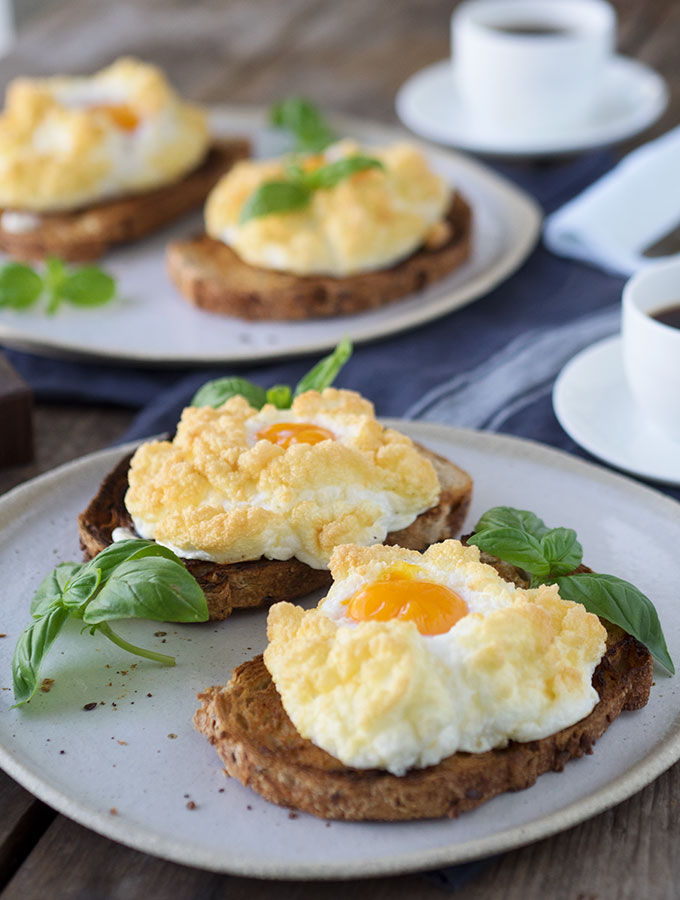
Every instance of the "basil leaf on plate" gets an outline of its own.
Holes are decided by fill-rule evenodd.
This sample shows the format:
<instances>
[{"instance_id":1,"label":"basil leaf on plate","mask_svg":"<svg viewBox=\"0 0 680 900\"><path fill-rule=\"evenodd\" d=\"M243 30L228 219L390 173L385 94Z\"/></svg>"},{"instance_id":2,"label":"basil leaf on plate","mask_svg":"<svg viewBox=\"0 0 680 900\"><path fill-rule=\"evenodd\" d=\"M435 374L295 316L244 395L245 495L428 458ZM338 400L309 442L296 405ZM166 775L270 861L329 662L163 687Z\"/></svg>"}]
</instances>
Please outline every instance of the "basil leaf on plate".
<instances>
[{"instance_id":1,"label":"basil leaf on plate","mask_svg":"<svg viewBox=\"0 0 680 900\"><path fill-rule=\"evenodd\" d=\"M378 159L358 154L356 155L342 158L304 174L304 182L311 190L324 189L329 189L335 186L345 179L356 173L370 169L384 169L383 165Z\"/></svg>"},{"instance_id":2,"label":"basil leaf on plate","mask_svg":"<svg viewBox=\"0 0 680 900\"><path fill-rule=\"evenodd\" d=\"M66 562L59 565L48 575L41 582L32 599L30 609L31 615L36 618L44 615L50 607L60 604L64 590L70 579L85 566L81 563Z\"/></svg>"},{"instance_id":3,"label":"basil leaf on plate","mask_svg":"<svg viewBox=\"0 0 680 900\"><path fill-rule=\"evenodd\" d=\"M39 686L41 667L52 645L69 617L69 611L60 606L48 610L41 618L33 619L20 635L14 653L12 665L15 706L20 706L30 700Z\"/></svg>"},{"instance_id":4,"label":"basil leaf on plate","mask_svg":"<svg viewBox=\"0 0 680 900\"><path fill-rule=\"evenodd\" d=\"M526 571L540 579L546 578L550 571L550 564L545 555L540 540L528 533L518 528L506 527L496 527L484 530L474 534L468 539L468 543L478 546L480 550L484 551Z\"/></svg>"},{"instance_id":5,"label":"basil leaf on plate","mask_svg":"<svg viewBox=\"0 0 680 900\"><path fill-rule=\"evenodd\" d=\"M62 605L70 611L72 610L74 615L79 614L80 609L95 593L102 579L102 573L100 569L91 569L87 567L83 567L67 584L62 596Z\"/></svg>"},{"instance_id":6,"label":"basil leaf on plate","mask_svg":"<svg viewBox=\"0 0 680 900\"><path fill-rule=\"evenodd\" d=\"M108 302L114 297L116 288L115 280L104 271L94 266L85 266L64 277L59 284L58 291L60 298L78 306L89 307L102 305Z\"/></svg>"},{"instance_id":7,"label":"basil leaf on plate","mask_svg":"<svg viewBox=\"0 0 680 900\"><path fill-rule=\"evenodd\" d=\"M309 202L311 195L310 189L303 183L298 181L268 181L259 185L246 201L241 210L239 221L241 225L252 219L262 217L273 213L294 211L306 207Z\"/></svg>"},{"instance_id":8,"label":"basil leaf on plate","mask_svg":"<svg viewBox=\"0 0 680 900\"><path fill-rule=\"evenodd\" d=\"M336 347L332 353L321 360L299 381L294 391L294 396L296 397L308 390L322 391L326 387L330 386L341 369L352 355L353 346L347 338L343 338Z\"/></svg>"},{"instance_id":9,"label":"basil leaf on plate","mask_svg":"<svg viewBox=\"0 0 680 900\"><path fill-rule=\"evenodd\" d=\"M474 529L475 533L492 528L502 528L506 527L515 528L525 531L538 539L542 538L549 530L543 521L532 512L505 506L499 506L490 509L482 515Z\"/></svg>"},{"instance_id":10,"label":"basil leaf on plate","mask_svg":"<svg viewBox=\"0 0 680 900\"><path fill-rule=\"evenodd\" d=\"M35 304L43 290L43 280L30 266L20 263L8 263L0 268L0 307L8 307L19 310L26 309Z\"/></svg>"},{"instance_id":11,"label":"basil leaf on plate","mask_svg":"<svg viewBox=\"0 0 680 900\"><path fill-rule=\"evenodd\" d=\"M560 594L565 599L581 603L587 610L620 627L646 645L653 657L674 675L675 669L669 654L656 610L650 600L638 589L627 581L611 575L592 573L582 573L556 578Z\"/></svg>"},{"instance_id":12,"label":"basil leaf on plate","mask_svg":"<svg viewBox=\"0 0 680 900\"><path fill-rule=\"evenodd\" d=\"M234 377L224 377L207 382L195 394L191 402L191 406L210 406L216 408L220 406L233 396L240 395L244 397L254 409L260 409L266 401L266 391L259 386L245 379Z\"/></svg>"},{"instance_id":13,"label":"basil leaf on plate","mask_svg":"<svg viewBox=\"0 0 680 900\"><path fill-rule=\"evenodd\" d=\"M99 570L101 574L101 583L105 582L118 565L130 559L139 559L147 557L163 557L181 564L175 553L169 549L155 542L139 538L114 542L98 554L84 566L89 570Z\"/></svg>"},{"instance_id":14,"label":"basil leaf on plate","mask_svg":"<svg viewBox=\"0 0 680 900\"><path fill-rule=\"evenodd\" d=\"M124 618L145 618L158 621L193 622L207 621L208 617L206 599L199 585L182 564L163 557L146 557L142 559L130 559L118 565L94 599L85 608L82 619L88 624L96 624L108 620Z\"/></svg>"},{"instance_id":15,"label":"basil leaf on plate","mask_svg":"<svg viewBox=\"0 0 680 900\"><path fill-rule=\"evenodd\" d=\"M583 554L581 545L578 541L576 533L573 529L561 528L550 529L541 539L541 545L544 554L550 565L549 577L553 578L562 575L566 575L572 572L581 564Z\"/></svg>"}]
</instances>

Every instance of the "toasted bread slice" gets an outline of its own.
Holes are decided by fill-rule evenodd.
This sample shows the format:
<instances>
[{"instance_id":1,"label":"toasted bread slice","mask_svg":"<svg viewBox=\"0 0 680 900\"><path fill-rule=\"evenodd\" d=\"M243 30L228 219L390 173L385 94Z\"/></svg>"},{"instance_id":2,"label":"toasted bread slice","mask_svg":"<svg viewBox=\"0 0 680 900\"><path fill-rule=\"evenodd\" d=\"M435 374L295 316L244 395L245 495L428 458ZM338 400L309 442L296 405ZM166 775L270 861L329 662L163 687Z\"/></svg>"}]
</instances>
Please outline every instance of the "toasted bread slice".
<instances>
[{"instance_id":1,"label":"toasted bread slice","mask_svg":"<svg viewBox=\"0 0 680 900\"><path fill-rule=\"evenodd\" d=\"M272 802L330 819L395 821L426 818L455 817L504 792L524 789L534 784L539 775L551 770L560 772L568 760L592 752L592 745L623 710L636 710L646 705L652 680L653 659L643 644L606 622L608 632L607 651L594 673L593 684L600 698L592 713L577 723L543 739L525 743L511 742L507 747L476 754L459 752L426 769L413 769L399 777L383 771L350 768L299 735L285 711L261 655L237 668L227 687L212 687L197 696L202 704L194 716L194 727L207 736L223 761L225 771Z\"/></svg>"},{"instance_id":2,"label":"toasted bread slice","mask_svg":"<svg viewBox=\"0 0 680 900\"><path fill-rule=\"evenodd\" d=\"M111 199L79 210L38 215L39 222L33 230L20 233L9 232L0 226L0 249L17 258L35 260L54 255L70 261L88 261L100 257L114 244L136 240L160 228L201 205L212 188L237 160L249 156L249 142L243 138L216 140L202 164L179 181L142 193Z\"/></svg>"},{"instance_id":3,"label":"toasted bread slice","mask_svg":"<svg viewBox=\"0 0 680 900\"><path fill-rule=\"evenodd\" d=\"M278 601L296 599L332 583L328 570L314 569L294 558L284 561L262 558L252 561L224 564L195 560L183 560L189 572L194 576L205 593L211 621L226 619L234 609L269 605ZM472 480L465 472L449 461L423 447L418 448L431 461L437 473L441 488L438 504L425 511L409 527L387 535L386 542L415 550L424 550L431 544L456 535L461 529L471 500ZM78 519L80 542L86 558L91 558L111 544L113 528L120 527L133 529L132 521L123 501L129 484L127 475L131 456L126 456L104 480L97 494Z\"/></svg>"},{"instance_id":4,"label":"toasted bread slice","mask_svg":"<svg viewBox=\"0 0 680 900\"><path fill-rule=\"evenodd\" d=\"M169 244L167 252L168 271L181 293L195 305L209 311L251 320L296 320L354 314L379 307L417 291L448 274L469 257L471 238L471 209L459 193L455 193L447 219L448 231L444 244L432 249L422 248L406 259L387 269L340 278L321 276L300 276L251 266L244 262L227 245L205 235Z\"/></svg>"}]
</instances>

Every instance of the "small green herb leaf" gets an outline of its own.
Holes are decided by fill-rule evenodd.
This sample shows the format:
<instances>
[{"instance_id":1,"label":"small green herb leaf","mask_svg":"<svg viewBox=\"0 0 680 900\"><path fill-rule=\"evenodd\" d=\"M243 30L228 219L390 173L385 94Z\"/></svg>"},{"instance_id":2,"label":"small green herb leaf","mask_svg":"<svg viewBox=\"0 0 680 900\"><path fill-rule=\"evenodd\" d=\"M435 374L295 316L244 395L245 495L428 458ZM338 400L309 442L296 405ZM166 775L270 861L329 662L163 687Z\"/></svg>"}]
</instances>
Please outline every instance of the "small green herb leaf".
<instances>
[{"instance_id":1,"label":"small green herb leaf","mask_svg":"<svg viewBox=\"0 0 680 900\"><path fill-rule=\"evenodd\" d=\"M12 665L15 706L22 705L32 698L39 685L41 666L51 647L69 617L69 612L60 605L47 611L45 615L30 622L19 637L14 653Z\"/></svg>"},{"instance_id":2,"label":"small green herb leaf","mask_svg":"<svg viewBox=\"0 0 680 900\"><path fill-rule=\"evenodd\" d=\"M540 540L549 530L542 520L532 512L505 506L499 506L490 509L482 515L475 528L475 533L494 528L518 528L532 535Z\"/></svg>"},{"instance_id":3,"label":"small green herb leaf","mask_svg":"<svg viewBox=\"0 0 680 900\"><path fill-rule=\"evenodd\" d=\"M209 406L216 408L220 406L233 396L242 395L254 409L260 409L266 401L266 393L264 389L245 379L234 377L225 377L210 381L203 385L194 396L191 402L192 407Z\"/></svg>"},{"instance_id":4,"label":"small green herb leaf","mask_svg":"<svg viewBox=\"0 0 680 900\"><path fill-rule=\"evenodd\" d=\"M114 297L116 288L115 280L105 272L94 266L81 267L63 278L58 289L59 297L77 306L90 307L103 305L108 302Z\"/></svg>"},{"instance_id":5,"label":"small green herb leaf","mask_svg":"<svg viewBox=\"0 0 680 900\"><path fill-rule=\"evenodd\" d=\"M83 568L84 564L71 562L65 562L56 567L49 575L44 578L33 597L30 608L31 615L35 618L43 616L50 607L60 604L63 592L68 582L77 572Z\"/></svg>"},{"instance_id":6,"label":"small green herb leaf","mask_svg":"<svg viewBox=\"0 0 680 900\"><path fill-rule=\"evenodd\" d=\"M266 391L266 401L271 404L280 409L285 409L290 408L292 401L292 392L290 386L286 385L274 385Z\"/></svg>"},{"instance_id":7,"label":"small green herb leaf","mask_svg":"<svg viewBox=\"0 0 680 900\"><path fill-rule=\"evenodd\" d=\"M322 150L336 139L336 135L317 107L309 101L300 97L290 97L272 106L270 110L270 120L273 125L288 130L296 140L296 149L301 150L315 152Z\"/></svg>"},{"instance_id":8,"label":"small green herb leaf","mask_svg":"<svg viewBox=\"0 0 680 900\"><path fill-rule=\"evenodd\" d=\"M141 559L149 556L167 558L181 565L177 556L169 549L153 541L148 541L140 538L114 542L85 564L85 568L89 571L99 570L101 574L101 584L105 582L118 565L130 559Z\"/></svg>"},{"instance_id":9,"label":"small green herb leaf","mask_svg":"<svg viewBox=\"0 0 680 900\"><path fill-rule=\"evenodd\" d=\"M130 559L117 566L97 595L85 608L82 619L88 624L97 624L106 620L125 618L146 618L159 621L194 622L207 621L208 613L205 596L195 580L181 564L162 557Z\"/></svg>"},{"instance_id":10,"label":"small green herb leaf","mask_svg":"<svg viewBox=\"0 0 680 900\"><path fill-rule=\"evenodd\" d=\"M8 307L19 310L29 308L37 301L43 290L43 282L39 275L28 265L17 263L10 263L0 268L0 307Z\"/></svg>"},{"instance_id":11,"label":"small green herb leaf","mask_svg":"<svg viewBox=\"0 0 680 900\"><path fill-rule=\"evenodd\" d=\"M555 528L547 532L541 539L541 544L544 554L550 565L549 578L553 578L562 575L566 575L572 572L582 563L582 548L573 529L563 528Z\"/></svg>"},{"instance_id":12,"label":"small green herb leaf","mask_svg":"<svg viewBox=\"0 0 680 900\"><path fill-rule=\"evenodd\" d=\"M473 535L468 539L468 543L476 545L481 550L491 554L513 565L521 568L540 579L546 578L550 571L550 563L546 558L540 541L531 534L518 528L506 527L498 527L484 530Z\"/></svg>"},{"instance_id":13,"label":"small green herb leaf","mask_svg":"<svg viewBox=\"0 0 680 900\"><path fill-rule=\"evenodd\" d=\"M349 157L345 157L323 166L304 175L304 182L308 188L313 190L322 189L328 189L334 187L345 179L356 173L370 169L384 169L383 164L377 159L361 155L356 155Z\"/></svg>"},{"instance_id":14,"label":"small green herb leaf","mask_svg":"<svg viewBox=\"0 0 680 900\"><path fill-rule=\"evenodd\" d=\"M302 183L295 181L269 181L261 184L250 196L241 209L239 220L242 225L251 219L279 212L288 212L303 208L308 205L311 195L310 190Z\"/></svg>"},{"instance_id":15,"label":"small green herb leaf","mask_svg":"<svg viewBox=\"0 0 680 900\"><path fill-rule=\"evenodd\" d=\"M90 569L84 566L80 571L75 574L65 587L62 597L62 605L69 610L79 610L92 597L99 586L102 578L102 573L100 569Z\"/></svg>"},{"instance_id":16,"label":"small green herb leaf","mask_svg":"<svg viewBox=\"0 0 680 900\"><path fill-rule=\"evenodd\" d=\"M353 349L352 344L347 338L343 338L331 354L319 361L298 383L294 391L294 396L296 397L308 390L321 391L332 384L340 370L351 357Z\"/></svg>"},{"instance_id":17,"label":"small green herb leaf","mask_svg":"<svg viewBox=\"0 0 680 900\"><path fill-rule=\"evenodd\" d=\"M655 659L659 662L670 672L674 674L675 670L668 651L656 610L650 600L638 589L628 582L615 576L593 573L572 574L556 579L560 594L565 599L581 603L587 610L620 627L646 645Z\"/></svg>"}]
</instances>

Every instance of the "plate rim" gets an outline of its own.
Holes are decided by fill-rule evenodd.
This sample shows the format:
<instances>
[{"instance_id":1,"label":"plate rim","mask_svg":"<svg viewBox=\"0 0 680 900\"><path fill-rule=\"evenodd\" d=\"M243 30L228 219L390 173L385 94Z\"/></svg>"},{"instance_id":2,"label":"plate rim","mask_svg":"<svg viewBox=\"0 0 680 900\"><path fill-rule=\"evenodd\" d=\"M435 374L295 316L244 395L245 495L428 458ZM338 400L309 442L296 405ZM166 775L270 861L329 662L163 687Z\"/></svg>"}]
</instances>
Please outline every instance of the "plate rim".
<instances>
[{"instance_id":1,"label":"plate rim","mask_svg":"<svg viewBox=\"0 0 680 900\"><path fill-rule=\"evenodd\" d=\"M460 170L485 183L501 201L505 217L511 226L503 231L511 237L512 243L492 265L477 273L468 281L432 301L427 308L417 307L401 315L395 315L390 322L377 323L351 336L355 344L362 344L386 338L426 324L484 297L518 270L538 243L544 216L541 207L531 195L483 163L455 150L416 138L401 126L328 111L329 118L341 129L375 135L376 140L392 141L410 139L430 155L448 158ZM152 349L144 352L93 350L86 343L66 338L56 344L44 337L29 337L12 323L0 320L0 342L17 349L49 357L127 366L161 367L171 365L212 366L220 364L244 364L275 361L319 353L331 349L337 342L335 338L297 341L294 346L230 351L227 355L216 353L198 356L194 353L170 354ZM211 120L219 132L230 118L240 118L238 127L264 128L266 123L266 105L226 103L207 106ZM247 328L248 322L227 316L221 317ZM327 321L341 321L346 317L333 317ZM456 298L453 303L447 301L452 292Z\"/></svg>"},{"instance_id":2,"label":"plate rim","mask_svg":"<svg viewBox=\"0 0 680 900\"><path fill-rule=\"evenodd\" d=\"M444 68L451 65L451 58L447 57L429 64L414 72L400 87L395 98L395 108L398 116L403 125L424 139L452 149L458 148L464 151L511 158L528 158L559 155L585 151L615 144L628 139L648 128L661 117L669 104L670 92L666 79L651 66L635 58L615 52L610 58L609 65L637 75L640 80L645 79L648 84L654 87L656 94L649 106L638 112L625 117L625 122L607 132L600 129L594 137L567 142L547 140L530 142L524 145L512 144L504 146L493 140L476 140L473 134L469 141L464 137L448 138L441 129L418 125L414 128L412 116L409 111L411 105L410 96L420 82L437 77Z\"/></svg>"},{"instance_id":3,"label":"plate rim","mask_svg":"<svg viewBox=\"0 0 680 900\"><path fill-rule=\"evenodd\" d=\"M610 808L641 790L680 758L680 718L676 718L663 740L627 771L585 798L521 826L513 826L495 834L453 845L355 863L264 863L261 859L245 858L241 855L228 858L228 850L222 851L218 860L213 851L200 852L196 847L189 848L177 839L150 834L146 828L117 820L91 808L50 784L43 775L28 770L0 743L0 766L24 788L68 817L99 834L130 847L173 862L213 871L266 880L343 880L414 872L462 863L518 848L565 830ZM599 465L530 439L418 421L389 418L379 420L387 426L399 428L416 439L452 441L468 448L526 457L577 475L581 474L624 492L633 498L654 505L673 516L678 516L680 503L649 487ZM14 488L0 497L0 511L34 497L85 465L111 462L140 443L134 442L100 450L64 464Z\"/></svg>"},{"instance_id":4,"label":"plate rim","mask_svg":"<svg viewBox=\"0 0 680 900\"><path fill-rule=\"evenodd\" d=\"M628 474L673 487L680 487L680 472L675 476L644 466L637 466L615 452L609 453L589 438L573 421L568 412L564 397L566 388L576 369L591 355L610 353L613 357L615 351L621 344L621 334L615 334L601 339L585 347L569 360L557 375L552 393L552 404L555 415L564 431L579 445L598 459ZM680 444L678 450L680 454Z\"/></svg>"}]
</instances>

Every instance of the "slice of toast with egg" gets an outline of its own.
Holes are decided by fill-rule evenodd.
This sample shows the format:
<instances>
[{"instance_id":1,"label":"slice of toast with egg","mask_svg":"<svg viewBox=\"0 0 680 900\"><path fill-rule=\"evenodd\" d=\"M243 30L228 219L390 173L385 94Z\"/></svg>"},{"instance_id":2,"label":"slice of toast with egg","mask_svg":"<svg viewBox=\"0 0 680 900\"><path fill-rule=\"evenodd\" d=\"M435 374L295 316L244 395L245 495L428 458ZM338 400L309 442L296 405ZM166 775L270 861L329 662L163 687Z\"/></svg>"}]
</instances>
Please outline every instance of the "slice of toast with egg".
<instances>
[{"instance_id":1,"label":"slice of toast with egg","mask_svg":"<svg viewBox=\"0 0 680 900\"><path fill-rule=\"evenodd\" d=\"M256 560L223 564L197 559L182 560L205 592L211 621L226 619L234 609L264 606L283 600L292 600L329 585L331 579L327 569L313 568L295 558L284 560L262 558ZM386 543L418 550L460 533L471 500L472 480L469 475L453 463L419 445L418 450L434 466L440 485L438 503L419 515L408 527L387 535ZM124 501L128 485L128 472L131 456L126 456L104 480L97 494L78 519L80 542L86 558L92 558L112 543L112 534L115 528L132 529L133 523Z\"/></svg>"},{"instance_id":2,"label":"slice of toast with egg","mask_svg":"<svg viewBox=\"0 0 680 900\"><path fill-rule=\"evenodd\" d=\"M299 733L287 713L262 655L237 667L228 685L209 688L198 696L202 704L193 717L195 728L209 739L223 761L225 771L272 802L330 819L392 821L459 816L501 793L528 788L543 772L562 771L567 761L591 752L594 743L623 710L636 710L646 705L652 681L653 663L648 648L616 626L602 621L603 653L593 673L591 711L569 725L537 739L517 740L479 752L453 752L434 764L407 768L403 774L376 768L358 768L344 763ZM524 589L525 581L521 573L504 564L497 570L504 580ZM312 692L316 676L308 673L300 683ZM329 714L330 706L314 707L315 715ZM378 672L373 656L366 671ZM306 629L304 641L313 640L312 632ZM487 556L482 559L495 566L495 560ZM405 741L410 731L399 732ZM368 697L362 690L357 701ZM382 686L389 694L391 682ZM287 632L286 642L296 638ZM357 660L353 668L363 672ZM390 669L398 682L399 674Z\"/></svg>"},{"instance_id":3,"label":"slice of toast with egg","mask_svg":"<svg viewBox=\"0 0 680 900\"><path fill-rule=\"evenodd\" d=\"M171 277L182 294L196 306L214 312L251 320L296 320L354 314L378 308L420 290L447 275L467 260L471 249L471 210L464 198L456 191L446 218L431 241L405 259L387 268L341 277L314 275L303 276L248 265L226 244L205 234L168 244L167 265Z\"/></svg>"},{"instance_id":4,"label":"slice of toast with egg","mask_svg":"<svg viewBox=\"0 0 680 900\"><path fill-rule=\"evenodd\" d=\"M161 228L200 206L213 187L237 160L247 157L250 150L248 140L240 138L214 140L204 161L178 181L139 193L109 199L77 210L33 214L4 211L0 215L0 249L19 259L37 260L56 255L67 261L89 261L101 257L112 245L137 240Z\"/></svg>"}]
</instances>

